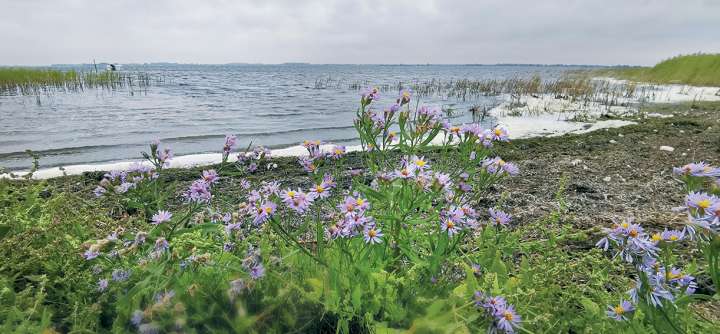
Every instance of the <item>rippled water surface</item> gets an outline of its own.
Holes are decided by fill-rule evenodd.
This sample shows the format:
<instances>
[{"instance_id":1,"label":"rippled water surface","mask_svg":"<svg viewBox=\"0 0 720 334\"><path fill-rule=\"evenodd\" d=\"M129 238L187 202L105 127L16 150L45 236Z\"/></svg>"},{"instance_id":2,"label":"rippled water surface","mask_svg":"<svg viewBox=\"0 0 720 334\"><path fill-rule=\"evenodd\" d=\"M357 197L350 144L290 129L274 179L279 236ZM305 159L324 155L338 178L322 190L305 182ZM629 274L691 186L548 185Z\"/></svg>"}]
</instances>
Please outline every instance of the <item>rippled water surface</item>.
<instances>
[{"instance_id":1,"label":"rippled water surface","mask_svg":"<svg viewBox=\"0 0 720 334\"><path fill-rule=\"evenodd\" d=\"M566 66L539 66L381 65L293 65L128 65L120 68L124 71L142 71L164 78L166 83L153 86L144 91L92 89L76 93L60 92L38 96L0 96L0 166L12 169L27 169L31 163L24 151L30 149L39 153L42 167L135 159L151 140L160 139L180 155L219 151L225 134L237 134L242 145L253 143L273 147L291 146L307 138L347 144L355 141L352 122L359 100L359 91L348 86L354 82L395 85L415 81L528 77L538 73L544 79L557 78ZM499 102L497 97L484 97L466 102L439 97L423 98L421 102L454 108L453 123L469 122L472 116L467 110L474 105L490 107ZM391 90L383 94L378 107L389 105L398 93ZM316 80L332 78L334 83L323 89L316 88Z\"/></svg>"}]
</instances>

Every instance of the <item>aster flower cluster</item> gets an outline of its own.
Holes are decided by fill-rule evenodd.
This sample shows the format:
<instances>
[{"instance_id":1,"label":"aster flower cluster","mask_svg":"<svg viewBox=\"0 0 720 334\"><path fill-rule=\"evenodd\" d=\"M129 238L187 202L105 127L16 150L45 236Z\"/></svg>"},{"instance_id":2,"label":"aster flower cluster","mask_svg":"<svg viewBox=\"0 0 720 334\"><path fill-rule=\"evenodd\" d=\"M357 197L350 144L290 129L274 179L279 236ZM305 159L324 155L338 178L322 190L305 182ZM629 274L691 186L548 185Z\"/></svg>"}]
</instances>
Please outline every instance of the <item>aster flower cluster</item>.
<instances>
[{"instance_id":1,"label":"aster flower cluster","mask_svg":"<svg viewBox=\"0 0 720 334\"><path fill-rule=\"evenodd\" d=\"M173 157L172 149L168 148L161 148L161 142L158 140L154 140L150 145L150 154L142 152L143 157L151 163L155 168L155 169L159 170L170 165L170 161Z\"/></svg>"},{"instance_id":2,"label":"aster flower cluster","mask_svg":"<svg viewBox=\"0 0 720 334\"><path fill-rule=\"evenodd\" d=\"M490 174L502 176L503 175L516 176L519 172L519 168L513 163L505 161L499 157L495 157L493 158L486 158L481 162L481 166Z\"/></svg>"},{"instance_id":3,"label":"aster flower cluster","mask_svg":"<svg viewBox=\"0 0 720 334\"><path fill-rule=\"evenodd\" d=\"M376 101L380 98L379 89L380 88L374 87L368 87L366 90L361 93L361 104L364 106L368 105L374 101Z\"/></svg>"},{"instance_id":4,"label":"aster flower cluster","mask_svg":"<svg viewBox=\"0 0 720 334\"><path fill-rule=\"evenodd\" d=\"M200 179L195 180L189 187L184 194L185 199L190 202L201 203L207 203L212 199L211 189L212 185L218 181L219 177L218 173L214 170L204 170Z\"/></svg>"},{"instance_id":5,"label":"aster flower cluster","mask_svg":"<svg viewBox=\"0 0 720 334\"><path fill-rule=\"evenodd\" d=\"M694 277L669 264L667 256L673 245L685 239L684 231L666 230L649 235L639 224L634 223L632 219L627 219L619 223L615 223L612 229L605 229L606 236L595 245L607 251L611 248L615 250L615 256L618 256L626 262L634 265L638 274L635 286L628 293L632 302L636 303L642 302L653 307L665 307L668 303L673 306L678 296L694 294L697 286ZM633 311L634 307L629 301L621 301L617 306L608 306L607 316L618 321L627 320L627 315ZM663 256L658 255L663 250Z\"/></svg>"},{"instance_id":6,"label":"aster flower cluster","mask_svg":"<svg viewBox=\"0 0 720 334\"><path fill-rule=\"evenodd\" d=\"M365 214L370 208L370 204L368 200L362 197L357 192L352 195L346 196L343 201L337 207L339 214L339 220L328 227L326 233L331 239L344 238L349 238L362 236L366 243L374 244L381 243L383 235L382 231L376 224L373 218Z\"/></svg>"},{"instance_id":7,"label":"aster flower cluster","mask_svg":"<svg viewBox=\"0 0 720 334\"><path fill-rule=\"evenodd\" d=\"M688 232L694 234L694 230L691 226L697 226L712 233L716 234L720 233L720 197L703 192L690 192L685 199L685 204L687 211L689 220L691 224L688 228Z\"/></svg>"},{"instance_id":8,"label":"aster flower cluster","mask_svg":"<svg viewBox=\"0 0 720 334\"><path fill-rule=\"evenodd\" d=\"M612 229L603 228L603 232L607 235L599 241L596 246L608 251L611 247L617 251L614 256L618 256L628 263L637 263L645 258L653 258L657 256L658 249L655 243L639 224L635 224L632 219L628 218L620 223L615 223Z\"/></svg>"},{"instance_id":9,"label":"aster flower cluster","mask_svg":"<svg viewBox=\"0 0 720 334\"><path fill-rule=\"evenodd\" d=\"M319 169L326 159L338 160L346 155L346 147L341 145L334 145L329 152L323 152L320 146L322 141L316 140L305 140L302 145L308 152L308 156L298 158L298 162L307 173L313 174L317 173Z\"/></svg>"},{"instance_id":10,"label":"aster flower cluster","mask_svg":"<svg viewBox=\"0 0 720 334\"><path fill-rule=\"evenodd\" d=\"M681 167L674 167L672 172L676 175L681 176L706 177L720 178L720 167L714 167L702 161L698 163L692 163L685 165Z\"/></svg>"},{"instance_id":11,"label":"aster flower cluster","mask_svg":"<svg viewBox=\"0 0 720 334\"><path fill-rule=\"evenodd\" d=\"M257 171L260 164L267 160L271 158L272 154L271 150L262 146L255 146L251 151L238 153L237 158L237 164L240 166L244 166L245 170L249 173L253 173ZM273 169L273 163L269 162L267 164L267 169Z\"/></svg>"},{"instance_id":12,"label":"aster flower cluster","mask_svg":"<svg viewBox=\"0 0 720 334\"><path fill-rule=\"evenodd\" d=\"M493 142L509 142L509 134L506 128L501 126L497 126L492 129L484 129L481 125L476 123L457 125L452 125L444 121L443 126L443 130L445 131L446 135L451 141L456 138L460 139L460 144L480 144L486 148L490 148L493 146Z\"/></svg>"},{"instance_id":13,"label":"aster flower cluster","mask_svg":"<svg viewBox=\"0 0 720 334\"><path fill-rule=\"evenodd\" d=\"M126 170L116 170L106 173L103 178L93 192L96 197L101 197L109 193L124 194L142 184L156 179L158 175L154 168L138 163L134 163Z\"/></svg>"},{"instance_id":14,"label":"aster flower cluster","mask_svg":"<svg viewBox=\"0 0 720 334\"><path fill-rule=\"evenodd\" d=\"M465 229L473 229L478 227L478 220L477 222L478 215L475 210L467 206L462 206L460 207L453 207L441 210L440 215L441 230L446 233L451 237Z\"/></svg>"},{"instance_id":15,"label":"aster flower cluster","mask_svg":"<svg viewBox=\"0 0 720 334\"><path fill-rule=\"evenodd\" d=\"M519 327L522 320L520 315L517 314L513 305L506 302L506 299L500 296L491 296L478 291L476 291L473 298L475 307L482 311L491 320L491 324L488 330L489 333L515 333L515 329Z\"/></svg>"}]
</instances>

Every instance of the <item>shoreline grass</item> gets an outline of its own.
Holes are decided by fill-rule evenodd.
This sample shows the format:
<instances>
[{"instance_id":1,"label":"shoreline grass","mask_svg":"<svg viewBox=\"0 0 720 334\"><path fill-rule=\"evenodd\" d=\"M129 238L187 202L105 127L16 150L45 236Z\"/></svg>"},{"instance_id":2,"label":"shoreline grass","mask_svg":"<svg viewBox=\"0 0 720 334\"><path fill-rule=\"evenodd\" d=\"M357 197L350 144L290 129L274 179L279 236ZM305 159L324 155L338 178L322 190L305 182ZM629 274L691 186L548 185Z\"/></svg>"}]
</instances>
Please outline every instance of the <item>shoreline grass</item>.
<instances>
[{"instance_id":1,"label":"shoreline grass","mask_svg":"<svg viewBox=\"0 0 720 334\"><path fill-rule=\"evenodd\" d=\"M699 54L684 55L676 56L661 62L652 67L640 67L614 68L606 70L597 70L595 73L633 81L664 84L684 84L696 86L720 86L720 54L711 54L697 53Z\"/></svg>"},{"instance_id":2,"label":"shoreline grass","mask_svg":"<svg viewBox=\"0 0 720 334\"><path fill-rule=\"evenodd\" d=\"M0 67L0 93L10 95L36 95L57 92L78 92L90 88L115 89L126 87L136 87L144 89L160 80L144 73L104 71L100 72L94 71L62 70L39 68L13 67Z\"/></svg>"}]
</instances>

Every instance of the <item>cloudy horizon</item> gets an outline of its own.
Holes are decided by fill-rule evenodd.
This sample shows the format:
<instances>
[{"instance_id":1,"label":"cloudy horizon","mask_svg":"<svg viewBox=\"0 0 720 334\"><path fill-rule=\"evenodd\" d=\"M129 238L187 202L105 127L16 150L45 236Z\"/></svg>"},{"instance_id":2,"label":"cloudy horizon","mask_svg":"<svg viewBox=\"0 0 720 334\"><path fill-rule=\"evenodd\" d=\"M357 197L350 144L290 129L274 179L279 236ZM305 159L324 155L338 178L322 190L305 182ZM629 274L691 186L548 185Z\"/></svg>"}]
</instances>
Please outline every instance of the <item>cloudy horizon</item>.
<instances>
[{"instance_id":1,"label":"cloudy horizon","mask_svg":"<svg viewBox=\"0 0 720 334\"><path fill-rule=\"evenodd\" d=\"M36 0L18 1L0 0L0 27L4 48L0 55L0 65L36 65L88 63L93 62L134 63L170 62L215 64L308 62L318 64L547 64L650 65L675 55L699 52L720 52L720 1L700 0L678 1L585 1L558 0L542 2L523 0L513 2L460 0L452 1L390 1L382 3L346 0L270 1L208 1L204 2L163 0L150 2L135 0L106 2L74 0Z\"/></svg>"}]
</instances>

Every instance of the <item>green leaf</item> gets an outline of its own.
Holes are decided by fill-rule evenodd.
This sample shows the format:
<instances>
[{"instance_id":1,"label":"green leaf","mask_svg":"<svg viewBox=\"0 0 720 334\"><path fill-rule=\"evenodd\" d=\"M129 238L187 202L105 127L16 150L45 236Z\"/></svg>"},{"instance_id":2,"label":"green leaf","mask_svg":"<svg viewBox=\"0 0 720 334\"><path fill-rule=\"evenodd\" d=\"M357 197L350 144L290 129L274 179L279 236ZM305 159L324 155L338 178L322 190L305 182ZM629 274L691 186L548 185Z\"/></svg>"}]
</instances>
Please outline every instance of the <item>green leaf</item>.
<instances>
[{"instance_id":1,"label":"green leaf","mask_svg":"<svg viewBox=\"0 0 720 334\"><path fill-rule=\"evenodd\" d=\"M0 239L4 238L9 232L11 228L10 227L9 225L0 225Z\"/></svg>"}]
</instances>

